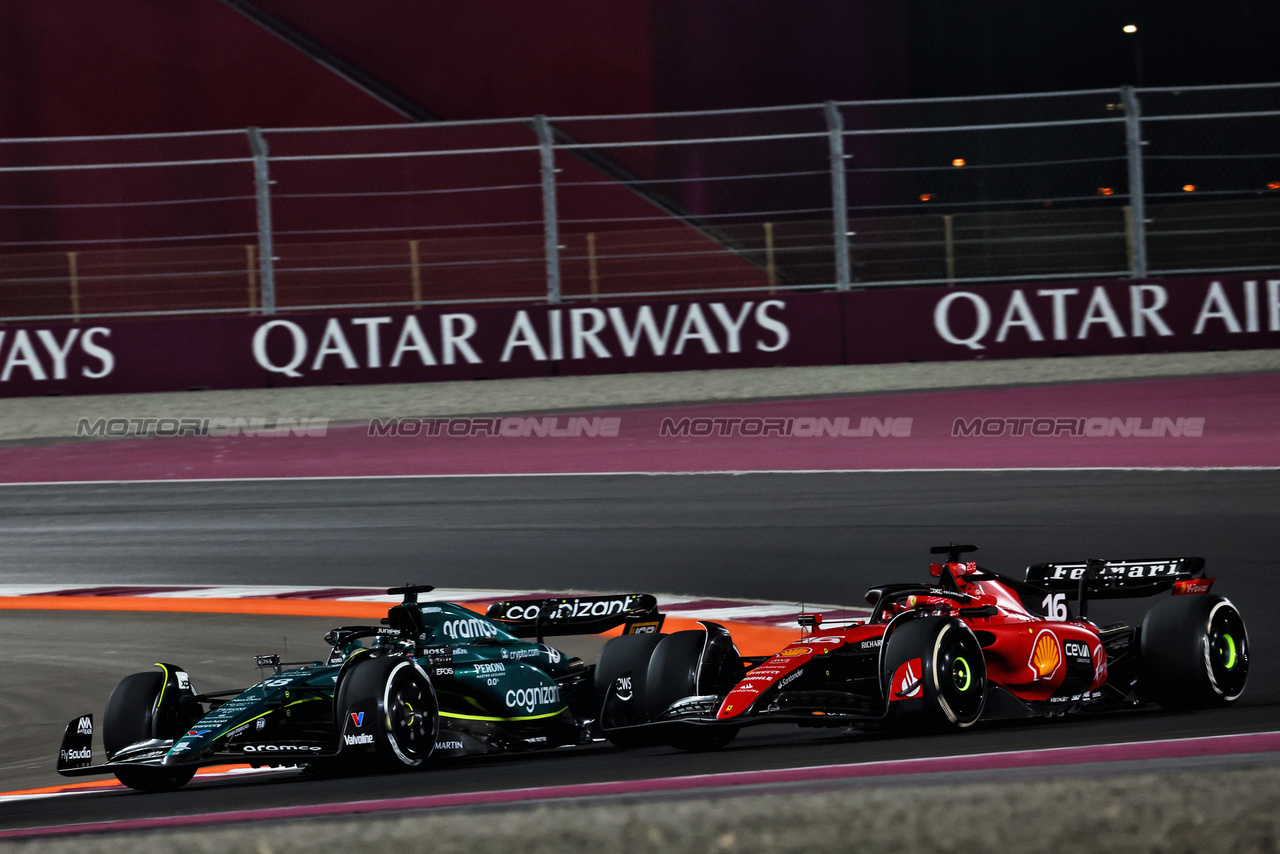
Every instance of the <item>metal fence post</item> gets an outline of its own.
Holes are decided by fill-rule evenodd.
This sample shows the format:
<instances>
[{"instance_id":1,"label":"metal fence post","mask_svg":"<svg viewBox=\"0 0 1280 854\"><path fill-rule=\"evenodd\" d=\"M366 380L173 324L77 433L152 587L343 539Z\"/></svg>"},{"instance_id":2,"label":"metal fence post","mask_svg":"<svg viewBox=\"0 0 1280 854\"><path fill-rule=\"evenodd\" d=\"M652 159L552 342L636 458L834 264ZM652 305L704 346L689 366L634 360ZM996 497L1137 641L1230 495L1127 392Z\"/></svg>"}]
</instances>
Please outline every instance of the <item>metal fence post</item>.
<instances>
[{"instance_id":1,"label":"metal fence post","mask_svg":"<svg viewBox=\"0 0 1280 854\"><path fill-rule=\"evenodd\" d=\"M843 134L844 130L843 120L836 102L828 101L824 105L829 134L829 143L831 167L834 248L836 269L836 285L840 291L850 290L851 282L848 231L848 211Z\"/></svg>"},{"instance_id":2,"label":"metal fence post","mask_svg":"<svg viewBox=\"0 0 1280 854\"><path fill-rule=\"evenodd\" d=\"M1131 277L1136 278L1147 277L1147 254L1145 200L1142 148L1140 104L1133 87L1126 85L1121 88L1121 100L1124 107L1126 132L1130 205L1131 209L1132 249Z\"/></svg>"},{"instance_id":3,"label":"metal fence post","mask_svg":"<svg viewBox=\"0 0 1280 854\"><path fill-rule=\"evenodd\" d=\"M534 118L534 124L540 146L541 174L544 221L544 234L547 284L547 299L550 304L561 303L561 289L558 224L553 141L552 131L545 115L539 115Z\"/></svg>"},{"instance_id":4,"label":"metal fence post","mask_svg":"<svg viewBox=\"0 0 1280 854\"><path fill-rule=\"evenodd\" d=\"M262 313L267 316L276 312L276 295L274 275L274 256L270 201L270 183L268 167L268 146L259 128L251 127L247 131L254 164L259 250L259 265Z\"/></svg>"}]
</instances>

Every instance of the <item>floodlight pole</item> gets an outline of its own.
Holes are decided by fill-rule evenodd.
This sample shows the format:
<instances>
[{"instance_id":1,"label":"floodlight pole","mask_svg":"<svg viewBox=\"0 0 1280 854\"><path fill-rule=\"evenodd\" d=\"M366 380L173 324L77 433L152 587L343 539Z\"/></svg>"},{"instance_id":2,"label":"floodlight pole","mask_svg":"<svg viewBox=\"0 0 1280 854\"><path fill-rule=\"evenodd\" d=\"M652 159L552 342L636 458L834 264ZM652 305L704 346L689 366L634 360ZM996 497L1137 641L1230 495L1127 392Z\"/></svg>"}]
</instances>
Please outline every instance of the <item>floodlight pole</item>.
<instances>
[{"instance_id":1,"label":"floodlight pole","mask_svg":"<svg viewBox=\"0 0 1280 854\"><path fill-rule=\"evenodd\" d=\"M850 290L851 281L848 233L848 210L844 146L843 137L844 129L842 116L835 101L827 101L824 106L828 128L831 170L833 217L833 231L837 290L844 291Z\"/></svg>"},{"instance_id":2,"label":"floodlight pole","mask_svg":"<svg viewBox=\"0 0 1280 854\"><path fill-rule=\"evenodd\" d=\"M1121 101L1124 106L1127 149L1129 196L1131 215L1132 252L1131 277L1144 279L1147 275L1147 253L1144 176L1142 148L1140 103L1133 86L1126 85L1121 88Z\"/></svg>"},{"instance_id":3,"label":"floodlight pole","mask_svg":"<svg viewBox=\"0 0 1280 854\"><path fill-rule=\"evenodd\" d=\"M545 115L539 115L534 118L534 126L538 138L540 151L547 289L547 301L551 304L561 303L561 289L558 222L553 142L553 133Z\"/></svg>"},{"instance_id":4,"label":"floodlight pole","mask_svg":"<svg viewBox=\"0 0 1280 854\"><path fill-rule=\"evenodd\" d=\"M259 273L261 285L262 313L267 316L276 312L276 291L275 287L273 237L270 203L270 183L268 167L268 145L260 129L256 127L249 127L247 132L254 165L259 251Z\"/></svg>"}]
</instances>

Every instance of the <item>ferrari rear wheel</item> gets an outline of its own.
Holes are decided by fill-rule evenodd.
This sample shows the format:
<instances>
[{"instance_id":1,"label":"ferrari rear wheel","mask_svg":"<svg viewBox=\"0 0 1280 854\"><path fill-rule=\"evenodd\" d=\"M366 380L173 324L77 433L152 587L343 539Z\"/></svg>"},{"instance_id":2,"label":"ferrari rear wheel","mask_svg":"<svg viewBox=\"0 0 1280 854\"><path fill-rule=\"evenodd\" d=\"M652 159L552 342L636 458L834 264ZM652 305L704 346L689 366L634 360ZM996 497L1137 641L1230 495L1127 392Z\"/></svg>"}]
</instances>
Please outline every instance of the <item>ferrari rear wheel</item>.
<instances>
[{"instance_id":1,"label":"ferrari rear wheel","mask_svg":"<svg viewBox=\"0 0 1280 854\"><path fill-rule=\"evenodd\" d=\"M1249 644L1242 617L1230 601L1222 597L1201 594L1173 597L1157 604L1148 611L1141 628L1141 667L1138 686L1140 697L1169 709L1205 708L1234 702L1244 690L1249 670Z\"/></svg>"},{"instance_id":2,"label":"ferrari rear wheel","mask_svg":"<svg viewBox=\"0 0 1280 854\"><path fill-rule=\"evenodd\" d=\"M968 626L955 618L923 617L909 620L895 628L886 644L882 677L891 719L899 724L912 727L954 729L967 728L979 720L985 705L986 691L985 661L980 644Z\"/></svg>"},{"instance_id":3,"label":"ferrari rear wheel","mask_svg":"<svg viewBox=\"0 0 1280 854\"><path fill-rule=\"evenodd\" d=\"M176 738L183 730L162 725L159 732L152 731L157 700L164 685L164 675L157 670L132 674L120 681L108 699L103 721L103 739L108 758L125 747L137 742L153 738ZM180 788L192 779L197 768L193 765L173 768L137 767L120 767L112 770L118 780L126 786L140 791L153 792L173 791Z\"/></svg>"}]
</instances>

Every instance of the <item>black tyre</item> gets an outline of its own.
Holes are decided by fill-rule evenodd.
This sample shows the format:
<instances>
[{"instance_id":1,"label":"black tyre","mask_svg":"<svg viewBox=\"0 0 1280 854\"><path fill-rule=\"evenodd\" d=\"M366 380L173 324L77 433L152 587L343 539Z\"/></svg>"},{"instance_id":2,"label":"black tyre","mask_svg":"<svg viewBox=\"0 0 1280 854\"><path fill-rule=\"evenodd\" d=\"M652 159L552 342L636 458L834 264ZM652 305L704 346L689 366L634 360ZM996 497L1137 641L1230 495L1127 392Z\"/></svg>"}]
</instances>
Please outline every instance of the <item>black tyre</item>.
<instances>
[{"instance_id":1,"label":"black tyre","mask_svg":"<svg viewBox=\"0 0 1280 854\"><path fill-rule=\"evenodd\" d=\"M957 619L942 617L921 617L899 624L888 639L883 661L882 684L889 702L891 720L901 725L927 729L963 729L978 721L985 705L986 691L985 661L979 642L967 625Z\"/></svg>"},{"instance_id":2,"label":"black tyre","mask_svg":"<svg viewBox=\"0 0 1280 854\"><path fill-rule=\"evenodd\" d=\"M669 635L657 633L626 634L609 640L604 647L594 671L594 687L599 701L602 705L609 690L619 679L629 678L629 683L619 687L631 692L627 695L620 691L619 696L629 696L624 708L619 710L620 717L616 720L605 720L602 708L601 722L604 727L638 723L645 719L647 678L650 663L655 647ZM634 733L606 730L605 737L618 747L629 748L647 744L648 740Z\"/></svg>"},{"instance_id":3,"label":"black tyre","mask_svg":"<svg viewBox=\"0 0 1280 854\"><path fill-rule=\"evenodd\" d=\"M1143 620L1140 637L1141 661L1138 684L1139 696L1145 701L1154 702L1167 709L1193 709L1224 705L1234 702L1244 690L1249 668L1249 645L1242 617L1229 600L1214 595L1185 595L1163 600L1149 610Z\"/></svg>"},{"instance_id":4,"label":"black tyre","mask_svg":"<svg viewBox=\"0 0 1280 854\"><path fill-rule=\"evenodd\" d=\"M357 754L356 763L371 768L397 769L421 766L429 757L436 743L439 725L439 707L433 685L424 670L411 658L403 656L384 656L366 655L344 675L334 700L339 721L354 704L370 700L374 708L372 731L375 749L366 762Z\"/></svg>"},{"instance_id":5,"label":"black tyre","mask_svg":"<svg viewBox=\"0 0 1280 854\"><path fill-rule=\"evenodd\" d=\"M728 683L729 688L741 680L744 671L741 659L713 645L707 660L701 660L708 633L699 629L673 633L657 645L650 662L647 683L647 708L650 717L658 715L676 701L699 693L699 666L703 667L702 689L712 692ZM711 751L727 746L736 736L740 728L730 726L710 726L689 724L664 730L663 739L670 746L689 751Z\"/></svg>"},{"instance_id":6,"label":"black tyre","mask_svg":"<svg viewBox=\"0 0 1280 854\"><path fill-rule=\"evenodd\" d=\"M164 675L156 670L129 675L118 684L108 699L103 721L103 739L108 758L129 745L152 738L176 738L185 731L184 722L173 720L154 721L156 703L164 683ZM120 782L133 789L150 792L174 791L189 782L196 770L195 766L171 768L116 768L113 772Z\"/></svg>"}]
</instances>

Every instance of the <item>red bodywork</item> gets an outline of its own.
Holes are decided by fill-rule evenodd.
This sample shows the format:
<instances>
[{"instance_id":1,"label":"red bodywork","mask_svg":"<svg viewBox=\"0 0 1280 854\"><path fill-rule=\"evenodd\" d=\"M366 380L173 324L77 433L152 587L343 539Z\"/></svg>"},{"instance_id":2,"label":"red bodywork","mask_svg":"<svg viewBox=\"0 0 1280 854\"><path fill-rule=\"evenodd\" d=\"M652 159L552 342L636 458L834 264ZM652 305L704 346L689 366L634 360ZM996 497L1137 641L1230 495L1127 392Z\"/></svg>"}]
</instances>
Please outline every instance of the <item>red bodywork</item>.
<instances>
[{"instance_id":1,"label":"red bodywork","mask_svg":"<svg viewBox=\"0 0 1280 854\"><path fill-rule=\"evenodd\" d=\"M816 629L813 635L800 638L747 673L746 677L725 697L715 717L727 720L743 714L763 691L776 684L786 685L810 659L853 643L867 650L881 645L891 618L904 610L919 609L936 615L960 617L975 633L982 643L988 680L1028 703L1073 703L1095 699L1107 678L1107 657L1094 624L1084 620L1051 620L1028 610L1016 593L1004 584L980 573L974 562L933 564L934 576L949 570L959 591L972 599L962 606L954 600L943 596L915 595L895 603L876 616L876 621L837 629ZM889 702L917 695L920 670L919 658L901 665L889 684ZM995 611L988 616L972 616L976 609L994 605ZM1051 596L1045 605L1050 612L1054 605Z\"/></svg>"}]
</instances>

